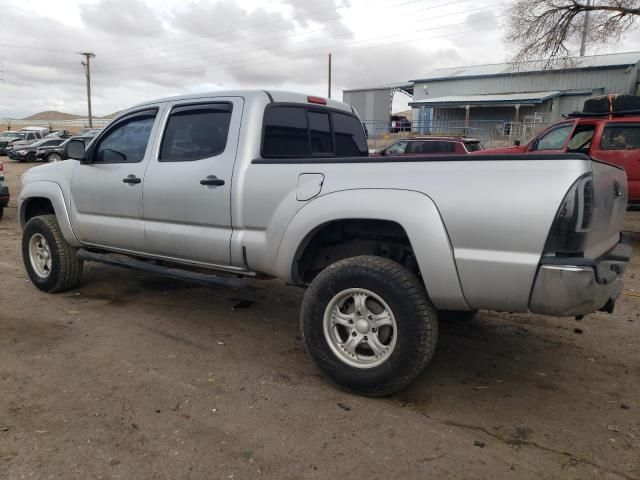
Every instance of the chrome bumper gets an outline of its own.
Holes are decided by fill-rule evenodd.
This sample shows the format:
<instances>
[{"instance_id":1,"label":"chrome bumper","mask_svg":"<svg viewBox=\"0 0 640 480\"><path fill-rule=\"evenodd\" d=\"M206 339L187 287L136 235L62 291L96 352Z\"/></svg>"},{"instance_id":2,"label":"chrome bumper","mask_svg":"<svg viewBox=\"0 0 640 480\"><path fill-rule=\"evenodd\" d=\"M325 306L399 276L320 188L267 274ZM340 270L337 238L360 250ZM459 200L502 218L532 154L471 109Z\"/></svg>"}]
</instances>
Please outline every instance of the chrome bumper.
<instances>
[{"instance_id":1,"label":"chrome bumper","mask_svg":"<svg viewBox=\"0 0 640 480\"><path fill-rule=\"evenodd\" d=\"M612 312L615 301L623 289L623 276L632 252L629 239L626 235L621 234L621 239L617 246L602 257L596 260L581 258L555 258L543 259L538 270L530 301L529 310L534 313L556 316L580 316L601 310Z\"/></svg>"}]
</instances>

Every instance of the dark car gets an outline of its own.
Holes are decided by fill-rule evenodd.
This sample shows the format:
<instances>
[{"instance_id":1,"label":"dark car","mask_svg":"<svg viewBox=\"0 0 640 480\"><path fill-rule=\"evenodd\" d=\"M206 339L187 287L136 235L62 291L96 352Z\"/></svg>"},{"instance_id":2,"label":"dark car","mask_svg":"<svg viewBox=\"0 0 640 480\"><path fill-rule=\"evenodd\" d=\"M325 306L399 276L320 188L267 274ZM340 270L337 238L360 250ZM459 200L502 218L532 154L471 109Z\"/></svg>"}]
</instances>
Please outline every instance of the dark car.
<instances>
[{"instance_id":1,"label":"dark car","mask_svg":"<svg viewBox=\"0 0 640 480\"><path fill-rule=\"evenodd\" d=\"M392 115L390 125L389 132L391 133L406 132L410 132L412 127L411 122L406 116L396 115Z\"/></svg>"},{"instance_id":2,"label":"dark car","mask_svg":"<svg viewBox=\"0 0 640 480\"><path fill-rule=\"evenodd\" d=\"M4 209L8 203L10 198L9 189L5 182L3 166L2 162L0 162L0 219L2 218Z\"/></svg>"},{"instance_id":3,"label":"dark car","mask_svg":"<svg viewBox=\"0 0 640 480\"><path fill-rule=\"evenodd\" d=\"M59 145L45 146L41 146L36 149L36 158L39 160L45 160L48 162L56 162L68 159L67 155L65 153L65 147L69 140L73 139L76 140L83 140L86 144L90 143L100 130L93 130L85 132L85 135L72 137L63 141Z\"/></svg>"},{"instance_id":4,"label":"dark car","mask_svg":"<svg viewBox=\"0 0 640 480\"><path fill-rule=\"evenodd\" d=\"M27 146L21 146L8 151L7 154L13 160L24 162L32 162L36 161L38 148L43 147L60 145L64 140L60 138L49 138L47 139L43 139Z\"/></svg>"},{"instance_id":5,"label":"dark car","mask_svg":"<svg viewBox=\"0 0 640 480\"><path fill-rule=\"evenodd\" d=\"M397 141L372 155L376 156L431 155L449 155L466 154L477 151L482 150L483 146L478 139L466 137L442 137L431 136L427 137L413 137Z\"/></svg>"}]
</instances>

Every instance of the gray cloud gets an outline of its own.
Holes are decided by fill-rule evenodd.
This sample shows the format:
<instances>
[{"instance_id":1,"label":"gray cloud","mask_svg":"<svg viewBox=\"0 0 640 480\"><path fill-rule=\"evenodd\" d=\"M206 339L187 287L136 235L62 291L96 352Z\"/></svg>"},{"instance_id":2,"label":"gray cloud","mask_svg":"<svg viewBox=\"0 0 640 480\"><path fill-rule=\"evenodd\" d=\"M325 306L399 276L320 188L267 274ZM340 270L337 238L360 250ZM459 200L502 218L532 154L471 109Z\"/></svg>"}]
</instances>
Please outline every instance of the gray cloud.
<instances>
[{"instance_id":1,"label":"gray cloud","mask_svg":"<svg viewBox=\"0 0 640 480\"><path fill-rule=\"evenodd\" d=\"M140 0L128 0L124 2L117 0L101 0L94 4L80 4L79 9L81 18L86 27L113 35L120 35L150 37L158 36L162 33L163 25L159 18L156 10Z\"/></svg>"}]
</instances>

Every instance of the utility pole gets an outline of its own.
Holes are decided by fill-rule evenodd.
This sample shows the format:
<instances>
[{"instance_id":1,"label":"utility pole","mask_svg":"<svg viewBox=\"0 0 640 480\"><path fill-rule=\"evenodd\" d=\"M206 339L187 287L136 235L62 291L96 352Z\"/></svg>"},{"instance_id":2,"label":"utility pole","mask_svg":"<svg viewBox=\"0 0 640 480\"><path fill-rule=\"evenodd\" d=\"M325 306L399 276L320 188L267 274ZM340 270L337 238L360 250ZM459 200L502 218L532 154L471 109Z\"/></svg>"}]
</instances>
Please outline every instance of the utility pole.
<instances>
[{"instance_id":1,"label":"utility pole","mask_svg":"<svg viewBox=\"0 0 640 480\"><path fill-rule=\"evenodd\" d=\"M580 55L582 58L585 54L587 37L588 33L589 25L589 10L585 11L585 15L582 34L581 42ZM591 6L591 0L586 0L586 6Z\"/></svg>"},{"instance_id":2,"label":"utility pole","mask_svg":"<svg viewBox=\"0 0 640 480\"><path fill-rule=\"evenodd\" d=\"M81 62L82 66L85 68L86 80L87 95L88 109L88 117L89 127L92 128L92 116L91 93L91 80L90 63L90 59L96 57L95 53L89 52L79 52L79 55L85 56L86 60Z\"/></svg>"},{"instance_id":3,"label":"utility pole","mask_svg":"<svg viewBox=\"0 0 640 480\"><path fill-rule=\"evenodd\" d=\"M331 91L332 71L332 56L330 52L328 55L328 97L330 100L331 96Z\"/></svg>"}]
</instances>

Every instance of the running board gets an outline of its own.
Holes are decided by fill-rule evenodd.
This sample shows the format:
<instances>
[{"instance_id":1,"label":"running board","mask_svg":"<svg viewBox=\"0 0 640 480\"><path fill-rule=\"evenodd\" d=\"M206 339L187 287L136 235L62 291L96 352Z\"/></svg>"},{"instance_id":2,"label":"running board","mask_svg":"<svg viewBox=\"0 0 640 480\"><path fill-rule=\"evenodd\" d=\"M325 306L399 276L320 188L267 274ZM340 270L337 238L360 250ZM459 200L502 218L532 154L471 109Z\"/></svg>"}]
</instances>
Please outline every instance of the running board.
<instances>
[{"instance_id":1,"label":"running board","mask_svg":"<svg viewBox=\"0 0 640 480\"><path fill-rule=\"evenodd\" d=\"M209 286L219 286L231 288L246 287L247 283L246 279L220 276L213 274L208 274L175 268L172 268L136 259L122 254L104 253L98 253L83 249L79 249L77 253L77 258L84 261L89 261L127 268L153 274L185 281L197 283Z\"/></svg>"}]
</instances>

